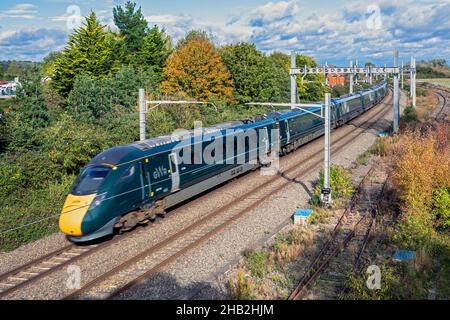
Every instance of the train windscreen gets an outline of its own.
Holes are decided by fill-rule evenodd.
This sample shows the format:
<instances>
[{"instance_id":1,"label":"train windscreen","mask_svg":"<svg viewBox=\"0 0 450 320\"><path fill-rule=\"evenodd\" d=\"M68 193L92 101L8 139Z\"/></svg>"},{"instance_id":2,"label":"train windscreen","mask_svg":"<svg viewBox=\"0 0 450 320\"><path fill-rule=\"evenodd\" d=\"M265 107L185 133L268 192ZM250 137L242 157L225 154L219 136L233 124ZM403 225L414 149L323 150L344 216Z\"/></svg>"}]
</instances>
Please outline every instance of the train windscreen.
<instances>
[{"instance_id":1,"label":"train windscreen","mask_svg":"<svg viewBox=\"0 0 450 320\"><path fill-rule=\"evenodd\" d=\"M101 166L96 166L94 167L89 167L84 170L77 178L73 185L70 193L74 195L88 195L96 193L102 183L108 174L112 169L107 167Z\"/></svg>"}]
</instances>

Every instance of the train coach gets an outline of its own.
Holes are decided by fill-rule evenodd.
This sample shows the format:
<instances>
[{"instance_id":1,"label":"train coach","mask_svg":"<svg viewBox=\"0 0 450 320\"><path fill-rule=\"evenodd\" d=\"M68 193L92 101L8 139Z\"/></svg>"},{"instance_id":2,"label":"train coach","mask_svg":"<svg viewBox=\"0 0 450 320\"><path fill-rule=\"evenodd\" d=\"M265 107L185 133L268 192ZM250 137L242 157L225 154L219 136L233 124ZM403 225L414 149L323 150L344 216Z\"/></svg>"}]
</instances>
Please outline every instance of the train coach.
<instances>
[{"instance_id":1,"label":"train coach","mask_svg":"<svg viewBox=\"0 0 450 320\"><path fill-rule=\"evenodd\" d=\"M288 153L323 134L323 119L312 114L320 115L321 109L312 107L306 112L302 110L280 110L251 118L229 122L202 129L199 135L195 130L114 147L103 152L92 159L79 174L71 188L64 204L59 221L60 230L73 242L85 242L113 234L115 230L122 232L130 229L159 215L164 215L166 210L205 191L264 164L268 154L278 145L277 152L284 154ZM339 127L372 107L383 99L387 92L386 83L384 82L373 88L332 100L331 109L332 127Z\"/></svg>"}]
</instances>

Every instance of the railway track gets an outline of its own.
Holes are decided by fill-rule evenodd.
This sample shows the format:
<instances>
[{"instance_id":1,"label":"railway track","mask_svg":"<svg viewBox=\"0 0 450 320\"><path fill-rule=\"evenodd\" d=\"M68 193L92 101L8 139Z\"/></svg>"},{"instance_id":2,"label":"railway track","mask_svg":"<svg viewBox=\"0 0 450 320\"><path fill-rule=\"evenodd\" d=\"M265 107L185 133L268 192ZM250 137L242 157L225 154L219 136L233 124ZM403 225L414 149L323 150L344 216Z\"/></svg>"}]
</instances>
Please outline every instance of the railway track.
<instances>
[{"instance_id":1,"label":"railway track","mask_svg":"<svg viewBox=\"0 0 450 320\"><path fill-rule=\"evenodd\" d=\"M107 297L113 297L142 281L189 250L195 247L237 219L246 212L259 205L259 201L236 209L240 213L230 216L223 216L213 224L209 224L209 228L185 241L181 251L174 248L175 252L168 250L167 246L184 236L195 229L207 226L207 222L213 217L217 217L224 211L229 209L239 202L245 203L245 199L258 192L272 183L274 178L244 194L239 198L212 212L196 222L167 238L98 278L90 282L65 298L75 298L85 291L109 277L130 266L154 252L164 249L169 254L159 262L157 258L153 267L140 276L136 277L121 289ZM129 232L106 242L82 247L71 244L5 273L0 276L0 298L35 282L80 259L85 258L100 250L118 243L128 236L136 235L136 232ZM344 136L334 141L335 147L334 152L338 151L355 137L348 139ZM381 109L374 114L375 122L384 117L390 111ZM296 163L285 170L284 175L292 173L300 163ZM318 150L305 161L309 161L322 154L322 150ZM362 127L363 123L357 125L348 133L349 135ZM391 95L380 103L387 105L392 99ZM315 167L320 161L316 161L303 172L308 171ZM178 208L167 214L168 217L174 214L182 208ZM191 205L201 200L197 198L186 205ZM370 129L370 127L362 130L359 135ZM275 177L279 181L284 177ZM146 229L137 229L144 233ZM355 122L360 118L357 118L351 122ZM336 146L343 142L342 146ZM291 182L287 181L284 186ZM215 189L212 193L219 191ZM157 223L163 220L157 220Z\"/></svg>"},{"instance_id":2,"label":"railway track","mask_svg":"<svg viewBox=\"0 0 450 320\"><path fill-rule=\"evenodd\" d=\"M448 91L437 88L433 88L433 92L437 95L439 100L442 105L438 110L437 112L434 112L433 117L436 119L442 116L446 108L448 101Z\"/></svg>"},{"instance_id":3,"label":"railway track","mask_svg":"<svg viewBox=\"0 0 450 320\"><path fill-rule=\"evenodd\" d=\"M358 233L365 228L362 241L355 259L353 265L356 270L369 240L372 231L376 223L379 202L384 193L387 178L383 181L379 193L374 197L366 191L370 188L374 189L374 183L370 179L376 167L374 165L363 178L358 186L357 190L351 199L349 204L344 210L333 230L328 237L321 249L316 255L310 265L308 266L304 275L297 286L288 298L290 300L299 300L323 273L327 270L334 258L343 252L352 240L357 239ZM346 225L351 227L347 233L343 232Z\"/></svg>"},{"instance_id":4,"label":"railway track","mask_svg":"<svg viewBox=\"0 0 450 320\"><path fill-rule=\"evenodd\" d=\"M314 161L307 168L298 170L299 163L293 164L283 172L283 176L278 176L265 182L224 206L213 211L189 226L172 235L153 246L146 249L137 255L89 282L79 289L64 298L67 299L97 298L114 299L133 287L143 283L148 279L157 274L160 270L191 250L195 248L261 204L259 198L251 199L251 196L272 186L277 182L282 182L264 192L265 196L274 195L290 184L292 179L284 179L288 175L294 175L294 180L298 179L322 162L321 155L323 151L318 151L309 157L306 161ZM357 137L345 137L334 142L333 152L337 152L343 149L351 141ZM376 115L377 121L390 111L381 110ZM145 259L145 263L141 263L142 267L131 268ZM359 132L358 136L371 129L368 127ZM354 128L351 133L359 129L361 125ZM320 159L314 160L318 155Z\"/></svg>"}]
</instances>

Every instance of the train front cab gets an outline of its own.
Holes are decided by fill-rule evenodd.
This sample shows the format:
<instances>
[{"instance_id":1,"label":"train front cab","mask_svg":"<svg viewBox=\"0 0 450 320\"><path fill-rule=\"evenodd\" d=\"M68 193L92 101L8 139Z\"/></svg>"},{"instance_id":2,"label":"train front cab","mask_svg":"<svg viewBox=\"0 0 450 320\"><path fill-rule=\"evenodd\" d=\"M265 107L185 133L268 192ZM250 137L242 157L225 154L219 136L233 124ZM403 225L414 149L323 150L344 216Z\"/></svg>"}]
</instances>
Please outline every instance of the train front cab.
<instances>
[{"instance_id":1,"label":"train front cab","mask_svg":"<svg viewBox=\"0 0 450 320\"><path fill-rule=\"evenodd\" d=\"M67 235L70 240L77 241L77 240L88 241L83 235L89 234L96 229L102 234L101 226L96 226L94 217L92 217L92 210L101 204L103 199L99 199L104 195L99 195L98 192L106 178L113 168L106 166L91 166L86 168L76 179L66 199L59 220L59 226L61 231Z\"/></svg>"}]
</instances>

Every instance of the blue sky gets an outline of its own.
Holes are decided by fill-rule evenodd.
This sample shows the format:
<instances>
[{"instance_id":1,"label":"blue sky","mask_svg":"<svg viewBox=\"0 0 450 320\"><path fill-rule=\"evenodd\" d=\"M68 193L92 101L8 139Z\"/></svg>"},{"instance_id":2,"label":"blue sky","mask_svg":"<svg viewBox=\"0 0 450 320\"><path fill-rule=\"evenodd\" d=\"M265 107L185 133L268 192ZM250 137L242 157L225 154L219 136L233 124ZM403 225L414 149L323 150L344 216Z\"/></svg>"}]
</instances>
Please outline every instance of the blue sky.
<instances>
[{"instance_id":1,"label":"blue sky","mask_svg":"<svg viewBox=\"0 0 450 320\"><path fill-rule=\"evenodd\" d=\"M420 59L441 58L450 59L450 0L373 0L369 1L339 0L334 1L324 0L307 1L299 0L270 1L266 0L190 0L136 0L150 24L156 24L164 28L176 40L192 29L202 29L214 33L217 45L245 41L254 42L260 50L267 52L295 50L313 56L321 63L327 62L337 65L347 65L349 60L370 61L380 64L391 64L394 47L399 49L403 61L409 61L411 54ZM82 21L79 17L85 16L92 10L96 11L101 22L114 30L112 18L112 7L125 2L117 0L34 0L20 1L2 0L0 10L0 60L19 59L38 61L50 52L63 48L69 34Z\"/></svg>"}]
</instances>

